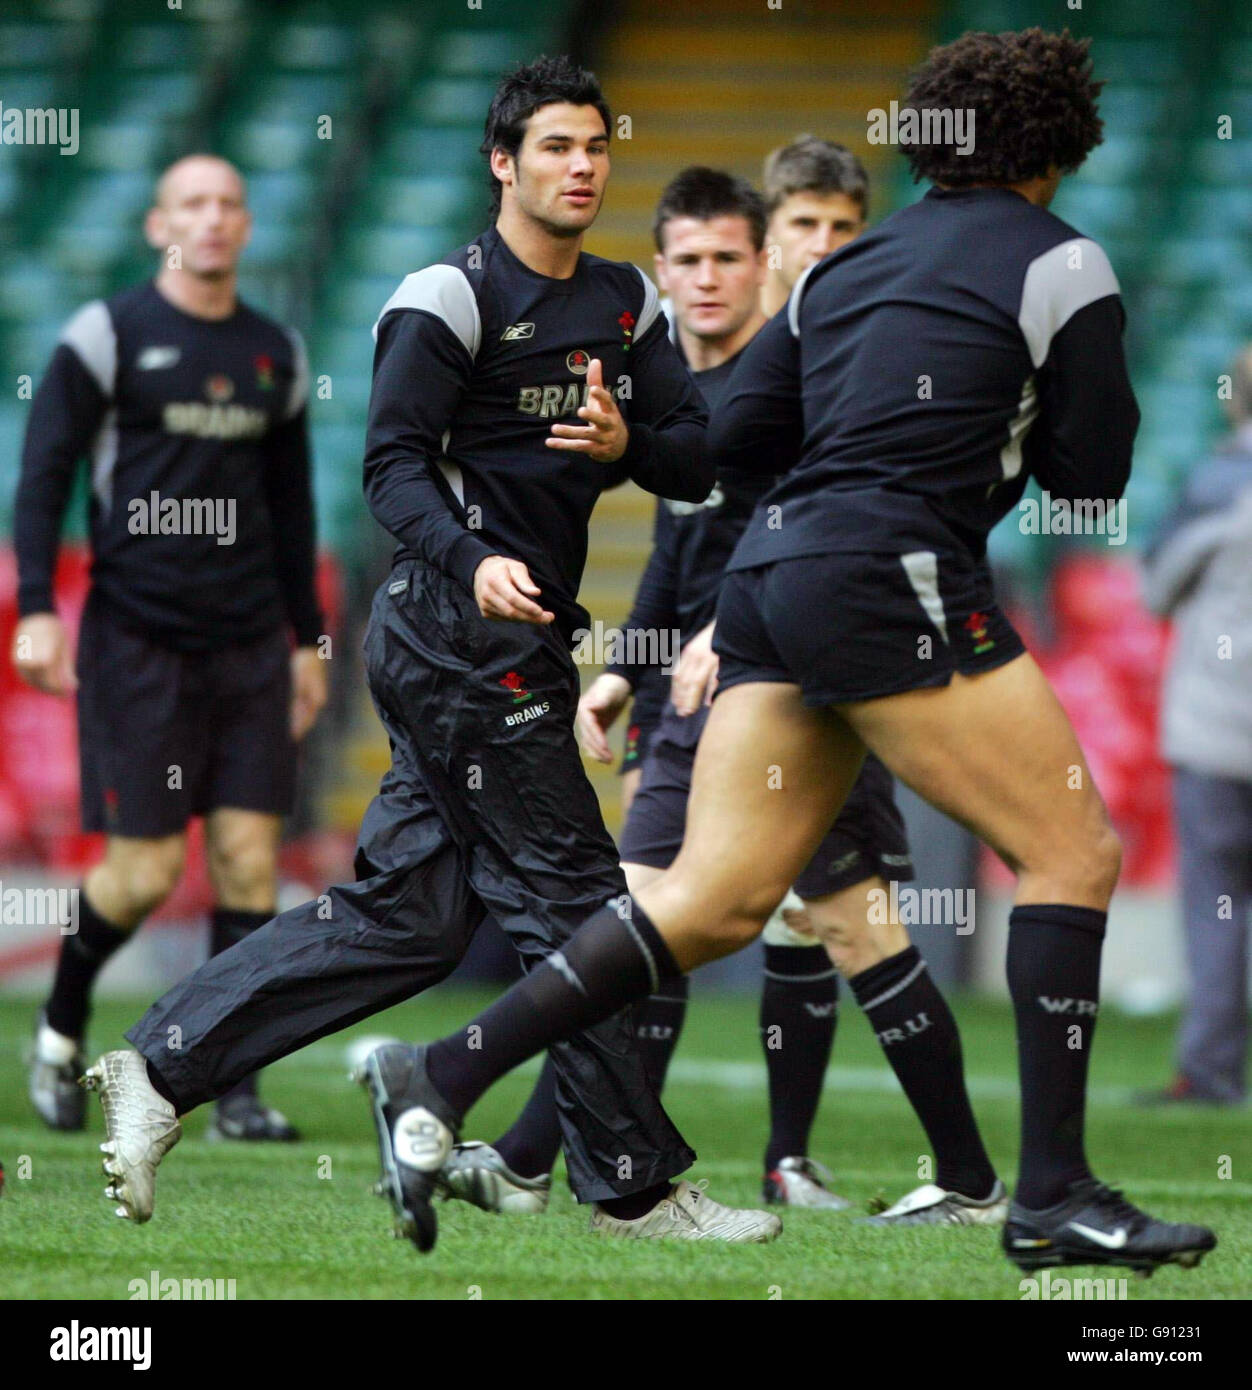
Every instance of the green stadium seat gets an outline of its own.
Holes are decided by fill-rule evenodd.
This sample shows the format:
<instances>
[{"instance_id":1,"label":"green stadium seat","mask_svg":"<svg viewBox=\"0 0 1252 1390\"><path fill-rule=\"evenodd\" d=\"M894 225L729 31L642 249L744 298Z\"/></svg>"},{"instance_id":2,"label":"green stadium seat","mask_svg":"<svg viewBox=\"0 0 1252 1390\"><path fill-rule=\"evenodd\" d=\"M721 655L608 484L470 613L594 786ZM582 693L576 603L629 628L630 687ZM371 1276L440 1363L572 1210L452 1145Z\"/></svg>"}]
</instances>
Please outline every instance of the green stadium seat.
<instances>
[{"instance_id":1,"label":"green stadium seat","mask_svg":"<svg viewBox=\"0 0 1252 1390\"><path fill-rule=\"evenodd\" d=\"M495 81L436 79L425 85L414 94L412 105L414 112L424 120L433 124L465 126L481 129L483 116L494 94ZM458 163L464 160L463 146Z\"/></svg>"},{"instance_id":2,"label":"green stadium seat","mask_svg":"<svg viewBox=\"0 0 1252 1390\"><path fill-rule=\"evenodd\" d=\"M356 229L344 250L348 264L363 268L368 267L379 274L391 276L393 290L404 276L436 261L450 249L447 231L442 223L430 226L363 227Z\"/></svg>"},{"instance_id":3,"label":"green stadium seat","mask_svg":"<svg viewBox=\"0 0 1252 1390\"><path fill-rule=\"evenodd\" d=\"M447 32L437 43L434 68L453 77L485 76L493 85L499 73L517 61L519 53L526 53L529 39L521 33L502 30L484 32L476 28Z\"/></svg>"}]
</instances>

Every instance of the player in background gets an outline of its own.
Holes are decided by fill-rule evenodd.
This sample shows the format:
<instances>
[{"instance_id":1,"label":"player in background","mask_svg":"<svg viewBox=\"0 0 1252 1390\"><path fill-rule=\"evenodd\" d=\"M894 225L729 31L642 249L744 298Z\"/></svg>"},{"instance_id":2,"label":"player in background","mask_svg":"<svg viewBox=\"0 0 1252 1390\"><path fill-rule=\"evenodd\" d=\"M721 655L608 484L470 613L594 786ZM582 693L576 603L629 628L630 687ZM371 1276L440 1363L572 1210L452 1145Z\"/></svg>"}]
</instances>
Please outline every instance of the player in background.
<instances>
[{"instance_id":1,"label":"player in background","mask_svg":"<svg viewBox=\"0 0 1252 1390\"><path fill-rule=\"evenodd\" d=\"M767 210L767 276L759 292L763 318L770 318L781 308L800 274L812 264L851 241L865 229L868 209L868 177L858 158L845 147L806 134L774 150L765 159L763 181ZM621 780L621 811L624 822L638 785L652 737L671 695L668 676L658 666L610 665L607 669L629 682L631 710L619 772ZM617 686L594 683L583 698L586 711L602 709L607 724L616 721L625 706ZM688 670L694 670L695 651Z\"/></svg>"},{"instance_id":2,"label":"player in background","mask_svg":"<svg viewBox=\"0 0 1252 1390\"><path fill-rule=\"evenodd\" d=\"M392 747L392 765L361 826L356 880L283 915L167 993L128 1034L140 1051L107 1053L88 1075L102 1093L110 1145L107 1169L120 1214L142 1222L151 1214L156 1163L179 1138L178 1115L212 1098L242 1074L433 985L452 972L488 911L507 931L526 967L537 970L596 905L626 895L626 881L580 757L573 729L579 690L571 637L589 618L577 601L591 512L601 490L627 475L656 494L700 502L713 482L702 444L708 415L669 340L656 289L637 268L582 253L582 238L599 211L609 171L609 111L594 77L564 59L542 59L503 78L487 115L485 143L497 216L476 241L406 278L380 314L365 458L365 490L372 512L399 542L393 572L377 591L365 644L369 686ZM782 1228L772 1213L729 1210L691 1182L672 1182L696 1157L661 1109L623 1014L556 1048L557 1095L570 1180L580 1200L592 1204L591 1231L626 1238L769 1240ZM380 1145L384 1182L401 1232L428 1250L437 1236L433 1212L407 1185L408 1164L426 1143L420 1126ZM402 1045L397 1071L375 1052L364 1074L385 1135L412 1082ZM165 1043L171 1025L181 1028L178 1051Z\"/></svg>"},{"instance_id":3,"label":"player in background","mask_svg":"<svg viewBox=\"0 0 1252 1390\"><path fill-rule=\"evenodd\" d=\"M203 814L214 898L209 950L219 954L275 915L281 818L292 810L297 745L327 699L325 667L317 648L323 624L314 589L315 546L306 409L308 373L300 336L251 309L236 297L237 262L252 229L242 179L232 165L213 156L181 158L162 175L144 227L148 242L163 258L155 279L84 306L67 324L31 406L15 509L20 615L12 651L17 670L28 683L55 696L77 693L83 827L107 835L103 860L87 873L79 898L79 930L64 936L51 994L39 1015L30 1080L31 1101L50 1127L77 1131L85 1124L82 1049L94 982L100 969L172 891L184 868L188 820ZM78 641L77 676L65 626L54 609L53 579L62 524L78 464L91 457L91 588ZM219 1097L212 1135L229 1139L290 1140L297 1135L281 1114L259 1102L254 1075L246 1074Z\"/></svg>"},{"instance_id":4,"label":"player in background","mask_svg":"<svg viewBox=\"0 0 1252 1390\"><path fill-rule=\"evenodd\" d=\"M1193 1267L1217 1240L1204 1226L1159 1222L1093 1176L1083 1142L1088 1066L1098 1006L1102 940L1121 847L1064 711L996 602L984 553L988 530L1016 505L1031 475L1059 498L1086 503L1123 494L1139 416L1121 348L1124 316L1116 279L1103 249L1046 211L1063 174L1077 168L1102 137L1087 41L1039 31L968 34L928 54L901 106L933 114L972 112L977 143L963 152L950 135L904 148L915 173L933 183L926 195L809 272L743 353L708 439L717 468L767 469L780 450L800 449L799 461L757 509L729 564L717 606L718 695L697 755L683 847L670 872L632 897L603 906L553 957L455 1033L406 1052L413 1080L393 1125L401 1133L420 1125L428 1143L408 1160L410 1194L432 1193L462 1117L494 1080L555 1040L648 995L659 978L687 971L751 942L832 823L869 748L906 784L992 845L1017 876L1006 969L1017 1022L1022 1128L1017 1184L1002 1242L1019 1268L1108 1263L1150 1271L1167 1262ZM907 974L883 990L898 996L913 982Z\"/></svg>"},{"instance_id":5,"label":"player in background","mask_svg":"<svg viewBox=\"0 0 1252 1390\"><path fill-rule=\"evenodd\" d=\"M949 1010L899 921L884 920L878 906L889 899L888 881L913 877L905 829L895 806L891 775L871 754L838 818L797 880L789 926L780 905L764 928L765 964L759 1026L768 1070L771 1126L763 1162L765 1199L779 1204L837 1209L850 1205L824 1185L830 1175L807 1155L836 1031L839 966L859 1002L869 1005L872 1025L932 1142L937 1178L873 1220L881 1224L993 1224L1004 1221L1008 1202L980 1139L965 1089L959 1033ZM673 681L674 692L653 737L619 847L630 892L635 895L669 869L681 846L694 759L716 680L717 657L708 647L723 569L773 475L723 469L705 503L661 502L653 550L627 624L641 636L678 629L688 640ZM656 274L671 303L672 334L714 419L739 356L765 322L758 296L767 271L765 204L748 183L720 171L697 167L682 171L663 191L654 220ZM495 1144L459 1143L440 1176L445 1191L489 1210L523 1213L546 1209L559 1142L550 1059L517 1123ZM688 994L685 975L663 980L636 1008L636 1031L650 1076L659 1093L683 1024ZM579 729L584 748L601 762L610 761L605 712L621 706L629 691L623 678L613 670L597 678L579 704ZM910 972L913 984L878 1003L877 998ZM899 1027L901 1018L925 1018L916 1034Z\"/></svg>"},{"instance_id":6,"label":"player in background","mask_svg":"<svg viewBox=\"0 0 1252 1390\"><path fill-rule=\"evenodd\" d=\"M807 134L767 155L763 171L763 187L768 216L767 243L768 274L761 296L762 311L770 319L785 305L798 278L810 266L857 238L866 228L869 192L868 176L859 159L845 147Z\"/></svg>"}]
</instances>

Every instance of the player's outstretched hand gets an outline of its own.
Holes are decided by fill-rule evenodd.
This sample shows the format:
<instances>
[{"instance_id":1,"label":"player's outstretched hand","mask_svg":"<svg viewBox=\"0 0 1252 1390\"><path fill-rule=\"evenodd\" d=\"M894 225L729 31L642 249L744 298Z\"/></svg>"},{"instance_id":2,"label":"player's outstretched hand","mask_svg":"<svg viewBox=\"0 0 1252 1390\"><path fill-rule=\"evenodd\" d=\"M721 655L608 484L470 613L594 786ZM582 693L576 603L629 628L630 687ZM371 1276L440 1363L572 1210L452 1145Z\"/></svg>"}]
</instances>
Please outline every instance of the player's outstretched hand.
<instances>
[{"instance_id":1,"label":"player's outstretched hand","mask_svg":"<svg viewBox=\"0 0 1252 1390\"><path fill-rule=\"evenodd\" d=\"M478 565L474 575L474 595L481 613L485 618L532 623L538 625L545 625L554 621L554 614L544 609L529 596L538 596L541 592L531 579L525 563L502 556L489 556Z\"/></svg>"},{"instance_id":2,"label":"player's outstretched hand","mask_svg":"<svg viewBox=\"0 0 1252 1390\"><path fill-rule=\"evenodd\" d=\"M581 452L600 462L611 463L621 458L626 449L629 437L628 429L613 396L603 385L603 369L600 359L591 359L587 372L588 402L576 412L588 424L580 426L553 424L550 437L545 441L548 447Z\"/></svg>"},{"instance_id":3,"label":"player's outstretched hand","mask_svg":"<svg viewBox=\"0 0 1252 1390\"><path fill-rule=\"evenodd\" d=\"M711 704L717 685L719 658L711 647L715 623L710 623L691 638L684 648L672 679L671 697L677 713L683 717L694 713L703 705Z\"/></svg>"},{"instance_id":4,"label":"player's outstretched hand","mask_svg":"<svg viewBox=\"0 0 1252 1390\"><path fill-rule=\"evenodd\" d=\"M604 671L592 684L580 699L576 716L576 733L585 753L602 763L612 763L613 755L605 734L623 710L632 693L631 685L622 676Z\"/></svg>"},{"instance_id":5,"label":"player's outstretched hand","mask_svg":"<svg viewBox=\"0 0 1252 1390\"><path fill-rule=\"evenodd\" d=\"M326 665L316 647L302 647L293 652L291 660L291 711L290 726L292 739L298 742L309 732L328 699Z\"/></svg>"},{"instance_id":6,"label":"player's outstretched hand","mask_svg":"<svg viewBox=\"0 0 1252 1390\"><path fill-rule=\"evenodd\" d=\"M15 630L11 654L14 666L22 679L34 688L53 695L65 695L74 692L78 685L71 656L68 635L60 618L55 613L39 613L23 618Z\"/></svg>"}]
</instances>

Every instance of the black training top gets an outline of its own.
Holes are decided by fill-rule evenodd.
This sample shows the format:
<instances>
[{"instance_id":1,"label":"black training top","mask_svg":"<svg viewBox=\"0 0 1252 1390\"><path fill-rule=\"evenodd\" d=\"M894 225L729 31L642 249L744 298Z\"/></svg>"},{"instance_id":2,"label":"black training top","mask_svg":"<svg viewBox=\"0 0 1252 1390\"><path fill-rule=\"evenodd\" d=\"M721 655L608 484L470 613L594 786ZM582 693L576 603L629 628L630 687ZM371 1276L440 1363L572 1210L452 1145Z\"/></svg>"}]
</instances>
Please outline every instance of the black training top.
<instances>
[{"instance_id":1,"label":"black training top","mask_svg":"<svg viewBox=\"0 0 1252 1390\"><path fill-rule=\"evenodd\" d=\"M656 632L678 628L683 644L714 619L719 588L729 559L756 506L775 481L774 476L731 468L721 470L711 492L702 504L661 500L657 506L651 554L642 574L625 630ZM741 352L715 367L691 374L714 419L716 415ZM642 684L667 680L658 667L623 661L606 668L630 681L637 698ZM635 652L649 651L647 643L635 642Z\"/></svg>"},{"instance_id":2,"label":"black training top","mask_svg":"<svg viewBox=\"0 0 1252 1390\"><path fill-rule=\"evenodd\" d=\"M1116 278L1102 249L1045 210L1004 187L931 192L805 272L783 310L745 348L710 431L708 446L719 471L731 466L769 472L798 449L798 461L759 506L728 567L737 570L796 556L826 553L963 549L981 557L990 528L1019 500L1029 475L1062 499L1118 498L1128 478L1139 412L1128 380L1121 340L1124 316Z\"/></svg>"},{"instance_id":3,"label":"black training top","mask_svg":"<svg viewBox=\"0 0 1252 1390\"><path fill-rule=\"evenodd\" d=\"M437 264L407 276L379 316L365 460L365 493L373 514L400 543L397 558L419 558L441 569L472 590L474 571L484 558L498 553L525 562L567 641L589 618L576 599L586 558L588 518L602 489L628 476L653 493L696 502L707 496L713 475L702 449L707 416L689 375L671 344L655 287L636 267L581 253L573 276L554 280L523 265L493 228ZM580 424L576 412L586 399L588 366L593 357L602 360L604 385L613 392L630 431L624 457L612 466L546 445L554 421Z\"/></svg>"},{"instance_id":4,"label":"black training top","mask_svg":"<svg viewBox=\"0 0 1252 1390\"><path fill-rule=\"evenodd\" d=\"M84 306L67 324L32 404L22 458L14 525L21 615L54 611L53 578L62 524L78 462L91 456L90 536L93 586L118 618L165 645L190 651L251 640L289 622L301 646L315 644L323 628L313 585L315 548L306 411L308 372L300 336L240 303L226 320L205 320L180 311L149 282Z\"/></svg>"}]
</instances>

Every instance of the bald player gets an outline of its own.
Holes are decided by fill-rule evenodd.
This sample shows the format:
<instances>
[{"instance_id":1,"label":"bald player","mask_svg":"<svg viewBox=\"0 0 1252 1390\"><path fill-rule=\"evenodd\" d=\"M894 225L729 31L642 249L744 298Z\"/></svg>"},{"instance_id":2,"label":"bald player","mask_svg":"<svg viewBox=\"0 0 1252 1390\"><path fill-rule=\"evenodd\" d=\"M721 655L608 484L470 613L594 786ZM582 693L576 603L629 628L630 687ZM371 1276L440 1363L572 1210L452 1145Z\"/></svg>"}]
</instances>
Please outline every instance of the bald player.
<instances>
[{"instance_id":1,"label":"bald player","mask_svg":"<svg viewBox=\"0 0 1252 1390\"><path fill-rule=\"evenodd\" d=\"M143 232L161 261L155 279L83 306L66 325L31 406L15 510L20 616L11 658L24 681L54 697L78 696L83 828L107 835L104 857L86 876L79 898L78 932L64 935L52 990L38 1018L29 1092L38 1114L55 1130L82 1130L85 1120L83 1041L95 978L105 963L172 891L183 872L189 819L204 816L213 900L211 954L225 950L275 915L280 819L292 809L297 746L326 700L326 676L317 645L323 628L314 586L315 543L306 412L308 370L300 335L247 307L237 297L237 264L252 231L243 179L225 159L194 154L173 164L160 178ZM60 534L76 471L90 458L91 588L79 635L77 669L52 591ZM212 1135L228 1139L291 1140L297 1133L279 1112L262 1104L251 1076L219 1101Z\"/></svg>"}]
</instances>

